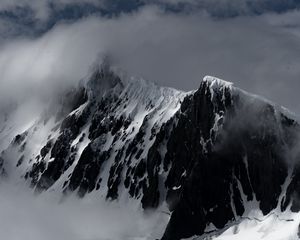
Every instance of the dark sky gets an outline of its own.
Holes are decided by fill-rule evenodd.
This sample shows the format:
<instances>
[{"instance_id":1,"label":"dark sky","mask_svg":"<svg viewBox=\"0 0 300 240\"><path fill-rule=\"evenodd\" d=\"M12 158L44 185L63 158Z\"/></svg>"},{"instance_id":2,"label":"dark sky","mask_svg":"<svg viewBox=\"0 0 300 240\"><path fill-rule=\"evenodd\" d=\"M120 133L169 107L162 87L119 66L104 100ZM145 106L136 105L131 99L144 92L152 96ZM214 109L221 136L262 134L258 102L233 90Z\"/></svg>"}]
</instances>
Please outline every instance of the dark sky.
<instances>
[{"instance_id":1,"label":"dark sky","mask_svg":"<svg viewBox=\"0 0 300 240\"><path fill-rule=\"evenodd\" d=\"M1 0L0 5L0 97L5 98L14 95L27 94L33 91L42 94L50 88L77 82L88 72L89 66L100 56L110 54L114 64L132 75L140 76L163 85L185 90L190 90L198 87L204 75L213 75L232 82L237 86L249 91L263 96L298 113L300 112L300 98L298 92L300 88L300 14L299 9L300 1L294 0L155 0L151 1L141 0L118 1L78 0Z\"/></svg>"}]
</instances>

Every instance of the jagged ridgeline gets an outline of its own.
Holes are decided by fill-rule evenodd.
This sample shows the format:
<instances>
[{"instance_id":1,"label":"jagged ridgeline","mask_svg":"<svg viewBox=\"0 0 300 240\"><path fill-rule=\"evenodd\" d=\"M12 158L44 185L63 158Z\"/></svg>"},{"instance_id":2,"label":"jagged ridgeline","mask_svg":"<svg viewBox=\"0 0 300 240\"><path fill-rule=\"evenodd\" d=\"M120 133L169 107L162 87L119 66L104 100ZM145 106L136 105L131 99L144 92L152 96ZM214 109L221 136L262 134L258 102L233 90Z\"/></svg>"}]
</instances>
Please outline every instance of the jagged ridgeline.
<instances>
[{"instance_id":1,"label":"jagged ridgeline","mask_svg":"<svg viewBox=\"0 0 300 240\"><path fill-rule=\"evenodd\" d=\"M105 62L76 87L49 105L37 120L14 132L12 117L13 113L7 114L1 120L0 138L7 139L11 136L11 143L1 143L1 168L2 176L24 179L37 192L54 190L63 194L75 193L82 197L91 192L96 192L109 201L122 198L136 199L144 209L156 208L165 201L171 212L171 217L164 235L163 240L174 240L201 234L216 229L220 229L246 215L250 207L255 205L265 214L277 208L283 211L290 207L293 211L300 211L300 167L297 152L299 125L287 111L271 103L232 86L232 84L213 77L205 77L198 90L186 93L171 88L161 87L142 79L123 77L117 73Z\"/></svg>"}]
</instances>

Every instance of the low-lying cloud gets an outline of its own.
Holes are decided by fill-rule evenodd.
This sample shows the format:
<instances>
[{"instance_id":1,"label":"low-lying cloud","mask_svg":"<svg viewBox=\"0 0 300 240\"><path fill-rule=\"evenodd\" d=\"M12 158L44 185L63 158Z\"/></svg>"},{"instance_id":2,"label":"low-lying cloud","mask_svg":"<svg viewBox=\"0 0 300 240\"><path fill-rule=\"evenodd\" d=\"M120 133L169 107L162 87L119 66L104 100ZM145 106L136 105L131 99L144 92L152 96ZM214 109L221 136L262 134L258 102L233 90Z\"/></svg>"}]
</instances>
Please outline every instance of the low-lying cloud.
<instances>
[{"instance_id":1,"label":"low-lying cloud","mask_svg":"<svg viewBox=\"0 0 300 240\"><path fill-rule=\"evenodd\" d=\"M112 240L130 240L134 239L141 240L152 240L161 237L168 220L169 216L162 212L158 211L155 213L143 213L139 208L137 203L105 202L100 196L96 194L88 196L84 199L79 199L75 197L70 197L61 201L58 194L52 193L45 193L39 196L35 196L26 189L11 183L2 183L0 186L0 212L1 216L0 221L0 225L1 239L20 240L18 239L29 240Z\"/></svg>"}]
</instances>

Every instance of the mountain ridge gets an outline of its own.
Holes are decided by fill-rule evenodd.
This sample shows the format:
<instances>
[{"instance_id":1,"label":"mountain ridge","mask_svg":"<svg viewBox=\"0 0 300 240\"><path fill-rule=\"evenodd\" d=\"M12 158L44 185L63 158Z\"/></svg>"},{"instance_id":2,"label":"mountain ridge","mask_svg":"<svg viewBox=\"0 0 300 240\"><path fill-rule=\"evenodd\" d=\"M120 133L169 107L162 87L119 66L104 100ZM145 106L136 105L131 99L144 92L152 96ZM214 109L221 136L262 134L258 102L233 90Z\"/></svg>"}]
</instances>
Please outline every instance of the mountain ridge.
<instances>
[{"instance_id":1,"label":"mountain ridge","mask_svg":"<svg viewBox=\"0 0 300 240\"><path fill-rule=\"evenodd\" d=\"M279 206L283 212L290 206L292 210L299 211L297 195L300 176L297 150L293 156L286 153L295 149L300 131L299 124L293 119L285 115L284 109L235 87L230 83L211 76L206 76L198 89L187 93L170 88L160 87L153 83L143 80L129 79L125 81L105 62L76 88L62 96L57 107L51 107L21 132L14 134L12 141L1 153L1 169L7 175L27 182L36 192L55 191L65 195L76 192L81 198L92 191L109 200L116 200L124 197L138 199L144 209L155 208L166 202L172 215L162 240L174 240L203 234L209 226L213 225L217 229L223 229L228 222L238 221L247 211L247 205L256 202L256 206L266 215ZM8 117L0 134L2 139L10 129ZM281 188L289 180L286 189Z\"/></svg>"}]
</instances>

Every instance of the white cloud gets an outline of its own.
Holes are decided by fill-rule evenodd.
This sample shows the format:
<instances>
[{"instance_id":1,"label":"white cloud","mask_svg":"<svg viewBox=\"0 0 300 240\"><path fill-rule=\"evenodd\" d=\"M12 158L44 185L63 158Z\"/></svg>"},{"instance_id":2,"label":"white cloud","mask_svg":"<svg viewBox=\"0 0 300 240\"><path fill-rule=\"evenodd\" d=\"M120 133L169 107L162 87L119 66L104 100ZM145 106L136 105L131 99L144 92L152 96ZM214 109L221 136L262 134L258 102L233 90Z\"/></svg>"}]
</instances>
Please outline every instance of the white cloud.
<instances>
[{"instance_id":1,"label":"white cloud","mask_svg":"<svg viewBox=\"0 0 300 240\"><path fill-rule=\"evenodd\" d=\"M146 7L132 14L123 14L119 17L109 18L90 17L71 24L60 24L38 39L18 39L2 45L0 52L0 90L2 98L7 92L11 95L18 95L32 91L44 93L54 86L72 82L76 83L86 74L90 66L100 53L110 54L114 63L131 74L141 76L160 84L187 90L194 89L198 87L203 76L209 74L234 82L238 86L247 90L267 97L296 111L300 111L298 104L298 96L300 69L300 47L299 38L288 28L278 23L273 19L284 18L284 15L264 15L260 17L241 17L219 21L200 14L179 14L167 13L155 7ZM299 12L294 12L294 16L300 16Z\"/></svg>"},{"instance_id":2,"label":"white cloud","mask_svg":"<svg viewBox=\"0 0 300 240\"><path fill-rule=\"evenodd\" d=\"M26 189L11 183L6 183L2 182L0 186L0 214L1 212L0 225L1 239L17 240L21 239L26 240L115 240L127 240L138 239L143 240L160 238L168 221L169 216L159 211L155 213L143 213L140 209L138 204L133 201L129 203L111 202L106 202L96 194L88 196L84 199L78 199L75 197L70 197L61 201L58 196L50 193L43 194L39 196L35 196Z\"/></svg>"}]
</instances>

